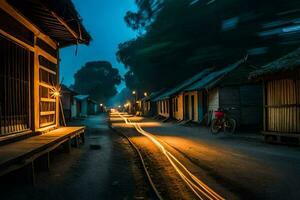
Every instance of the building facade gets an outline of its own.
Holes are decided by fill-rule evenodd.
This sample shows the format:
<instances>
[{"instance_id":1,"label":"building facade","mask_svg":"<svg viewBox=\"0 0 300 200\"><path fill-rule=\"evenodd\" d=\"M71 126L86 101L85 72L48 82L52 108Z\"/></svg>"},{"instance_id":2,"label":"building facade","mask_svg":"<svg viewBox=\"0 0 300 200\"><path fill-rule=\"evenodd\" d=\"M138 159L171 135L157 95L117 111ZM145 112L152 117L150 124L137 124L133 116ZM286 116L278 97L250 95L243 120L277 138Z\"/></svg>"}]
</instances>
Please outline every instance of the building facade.
<instances>
[{"instance_id":1,"label":"building facade","mask_svg":"<svg viewBox=\"0 0 300 200\"><path fill-rule=\"evenodd\" d=\"M263 132L266 139L275 142L287 142L300 143L300 61L300 48L299 48L289 54L272 62L258 70L250 74L250 79L259 80L263 82L264 94L262 100L264 108L264 123Z\"/></svg>"},{"instance_id":2,"label":"building facade","mask_svg":"<svg viewBox=\"0 0 300 200\"><path fill-rule=\"evenodd\" d=\"M0 61L1 66L0 77L1 88L0 103L0 120L1 138L13 134L24 134L30 132L41 132L59 127L59 51L60 48L80 43L88 44L91 38L80 22L78 15L71 1L42 1L24 0L20 1L16 0L0 0ZM71 17L74 21L68 21Z\"/></svg>"},{"instance_id":3,"label":"building facade","mask_svg":"<svg viewBox=\"0 0 300 200\"><path fill-rule=\"evenodd\" d=\"M188 87L184 90L186 95L187 95L185 103L184 116L189 120L200 123L209 124L214 117L214 112L220 108L229 109L228 114L236 120L239 127L258 128L261 126L262 116L262 105L260 100L262 97L262 88L260 84L250 82L248 79L249 74L257 68L250 66L242 60L227 67L214 71Z\"/></svg>"}]
</instances>

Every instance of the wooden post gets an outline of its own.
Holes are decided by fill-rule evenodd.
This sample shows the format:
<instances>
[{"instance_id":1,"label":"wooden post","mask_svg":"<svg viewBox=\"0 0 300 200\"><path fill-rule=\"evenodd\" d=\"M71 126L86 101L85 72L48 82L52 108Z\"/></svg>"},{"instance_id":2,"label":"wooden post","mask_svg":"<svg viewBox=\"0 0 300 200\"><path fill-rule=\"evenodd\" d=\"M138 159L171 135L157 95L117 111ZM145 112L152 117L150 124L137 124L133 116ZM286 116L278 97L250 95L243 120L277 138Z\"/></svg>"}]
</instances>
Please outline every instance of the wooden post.
<instances>
[{"instance_id":1,"label":"wooden post","mask_svg":"<svg viewBox=\"0 0 300 200\"><path fill-rule=\"evenodd\" d=\"M70 153L71 151L71 139L68 139L64 144L64 148L66 153Z\"/></svg>"},{"instance_id":2,"label":"wooden post","mask_svg":"<svg viewBox=\"0 0 300 200\"><path fill-rule=\"evenodd\" d=\"M267 99L266 94L267 96L266 91L267 93L266 83L267 82L263 81L263 130L266 131L267 131L267 110L266 112L267 106L266 108L267 103Z\"/></svg>"},{"instance_id":3,"label":"wooden post","mask_svg":"<svg viewBox=\"0 0 300 200\"><path fill-rule=\"evenodd\" d=\"M35 47L34 56L34 61L33 80L33 89L34 87L33 94L33 109L34 107L33 114L33 123L34 125L33 130L36 131L40 128L40 113L39 106L40 101L39 96L39 64L38 51L36 47L36 42L37 38L35 35L34 40L34 49Z\"/></svg>"},{"instance_id":4,"label":"wooden post","mask_svg":"<svg viewBox=\"0 0 300 200\"><path fill-rule=\"evenodd\" d=\"M33 161L31 162L26 166L26 170L27 172L26 171L27 181L30 182L34 187L35 185L35 172L34 163Z\"/></svg>"}]
</instances>

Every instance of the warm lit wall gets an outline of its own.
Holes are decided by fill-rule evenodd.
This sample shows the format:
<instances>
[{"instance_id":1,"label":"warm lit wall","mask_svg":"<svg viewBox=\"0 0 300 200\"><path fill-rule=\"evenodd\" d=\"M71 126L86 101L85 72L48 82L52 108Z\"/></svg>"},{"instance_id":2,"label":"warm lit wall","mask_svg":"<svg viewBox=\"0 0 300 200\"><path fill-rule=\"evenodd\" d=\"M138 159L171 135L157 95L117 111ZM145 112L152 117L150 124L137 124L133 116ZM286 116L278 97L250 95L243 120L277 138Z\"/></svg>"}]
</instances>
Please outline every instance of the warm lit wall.
<instances>
[{"instance_id":1,"label":"warm lit wall","mask_svg":"<svg viewBox=\"0 0 300 200\"><path fill-rule=\"evenodd\" d=\"M169 112L170 112L169 106L168 108L169 104L168 99L164 100L162 100L157 102L157 104L158 114L164 117L168 118L170 116Z\"/></svg>"},{"instance_id":2,"label":"warm lit wall","mask_svg":"<svg viewBox=\"0 0 300 200\"><path fill-rule=\"evenodd\" d=\"M172 98L173 108L173 117L178 120L183 120L183 94L180 94L176 95L176 96ZM175 102L176 102L175 99L177 99L178 107L178 108L176 111Z\"/></svg>"},{"instance_id":3,"label":"warm lit wall","mask_svg":"<svg viewBox=\"0 0 300 200\"><path fill-rule=\"evenodd\" d=\"M53 89L53 85L57 87L59 69L57 56L50 53L39 43L36 41L41 41L46 44L55 51L58 51L57 42L52 39L41 31L29 20L22 15L5 1L0 1L0 9L11 16L15 20L12 20L8 23L15 24L19 24L25 31L25 27L32 35L32 41L34 41L33 45L28 43L28 40L22 40L21 37L15 37L18 32L19 27L11 27L12 30L0 28L0 35L14 42L32 53L33 57L31 82L32 82L32 88L30 92L32 96L31 106L29 111L30 115L30 129L34 131L46 131L47 129L54 128L59 126L59 98L52 96L51 92ZM54 69L46 65L50 63L55 65ZM50 77L51 77L53 83L50 83ZM48 77L49 81L44 77Z\"/></svg>"}]
</instances>

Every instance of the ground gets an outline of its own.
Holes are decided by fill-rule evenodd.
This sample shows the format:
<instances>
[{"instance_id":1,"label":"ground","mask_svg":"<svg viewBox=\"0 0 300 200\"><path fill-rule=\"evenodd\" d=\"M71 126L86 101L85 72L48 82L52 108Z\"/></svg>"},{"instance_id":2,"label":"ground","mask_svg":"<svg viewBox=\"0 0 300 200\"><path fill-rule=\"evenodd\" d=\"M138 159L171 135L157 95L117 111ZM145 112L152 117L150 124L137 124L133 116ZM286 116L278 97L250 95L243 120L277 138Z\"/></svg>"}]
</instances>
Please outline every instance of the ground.
<instances>
[{"instance_id":1,"label":"ground","mask_svg":"<svg viewBox=\"0 0 300 200\"><path fill-rule=\"evenodd\" d=\"M16 175L12 176L8 176L9 182L5 181L1 184L1 200L23 199L39 199L54 199L58 200L63 199L71 199L76 200L89 199L139 199L143 197L150 198L152 195L144 176L143 172L140 168L140 164L137 160L136 154L129 145L127 140L110 130L107 124L107 114L91 116L85 120L73 122L73 125L81 124L86 126L86 143L79 148L72 148L71 153L53 152L52 157L50 171L38 173L36 186L34 187L25 182L16 184L21 178Z\"/></svg>"},{"instance_id":2,"label":"ground","mask_svg":"<svg viewBox=\"0 0 300 200\"><path fill-rule=\"evenodd\" d=\"M127 117L133 122L138 122L143 130L153 135L161 141L167 149L175 155L190 171L213 189L219 194L227 199L300 199L300 148L278 145L273 145L265 143L261 136L249 134L239 135L227 135L221 134L216 136L210 134L206 128L196 127L186 127L172 123L164 123L140 117ZM113 127L127 134L142 149L146 151L151 151L155 154L155 150L149 150L148 140L138 136L131 132L138 132L131 126L122 122L122 119L114 117ZM173 179L178 179L176 183L179 183L180 178L173 169ZM161 154L156 153L152 158L161 157ZM181 193L181 197L186 197ZM184 191L182 187L178 187Z\"/></svg>"},{"instance_id":3,"label":"ground","mask_svg":"<svg viewBox=\"0 0 300 200\"><path fill-rule=\"evenodd\" d=\"M157 199L149 183L137 154L124 136L128 137L140 151L151 178L160 195L165 199L197 199L196 195L186 183L158 145L143 134L153 135L164 147L166 151L175 157L182 165L177 170L183 171L184 167L194 176L217 194L226 199L300 199L300 148L293 146L273 145L265 143L260 135L247 134L227 135L221 134L212 136L207 129L198 126L188 127L169 122L163 123L153 119L123 115L123 119L119 114L110 117L109 124L106 114L90 116L84 120L72 122L72 125L86 125L86 143L78 148L72 148L71 153L65 153L60 150L51 153L51 166L50 171L43 171L38 173L35 188L24 179L22 171L6 176L1 183L1 199L31 199L75 199ZM125 119L129 119L131 123L126 123Z\"/></svg>"}]
</instances>

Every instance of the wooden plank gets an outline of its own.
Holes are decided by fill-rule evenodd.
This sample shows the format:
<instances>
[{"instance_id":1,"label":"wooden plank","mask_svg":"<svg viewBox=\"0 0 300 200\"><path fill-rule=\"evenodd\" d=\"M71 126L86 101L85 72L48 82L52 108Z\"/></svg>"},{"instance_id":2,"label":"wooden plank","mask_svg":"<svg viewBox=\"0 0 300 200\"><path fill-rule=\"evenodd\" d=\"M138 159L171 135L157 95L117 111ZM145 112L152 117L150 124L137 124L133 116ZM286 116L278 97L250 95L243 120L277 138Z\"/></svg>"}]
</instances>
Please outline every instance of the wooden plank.
<instances>
[{"instance_id":1,"label":"wooden plank","mask_svg":"<svg viewBox=\"0 0 300 200\"><path fill-rule=\"evenodd\" d=\"M83 134L84 132L84 127L63 127L47 133L16 142L6 145L0 146L0 174L3 174L3 172L9 172L8 167L11 166L14 170L25 165L19 165L20 161L29 160L33 160L39 156L43 155L51 150L56 145L66 141L73 136Z\"/></svg>"},{"instance_id":2,"label":"wooden plank","mask_svg":"<svg viewBox=\"0 0 300 200\"><path fill-rule=\"evenodd\" d=\"M48 84L43 82L39 82L39 85L45 87L49 89L53 89L54 86Z\"/></svg>"},{"instance_id":3,"label":"wooden plank","mask_svg":"<svg viewBox=\"0 0 300 200\"><path fill-rule=\"evenodd\" d=\"M45 67L41 65L39 66L40 68L41 69L45 71L54 75L58 74L56 72Z\"/></svg>"},{"instance_id":4,"label":"wooden plank","mask_svg":"<svg viewBox=\"0 0 300 200\"><path fill-rule=\"evenodd\" d=\"M43 102L50 102L55 103L56 101L56 99L46 98L41 98L40 101Z\"/></svg>"},{"instance_id":5,"label":"wooden plank","mask_svg":"<svg viewBox=\"0 0 300 200\"><path fill-rule=\"evenodd\" d=\"M41 114L39 115L44 116L49 115L53 115L57 112L55 111L44 111L39 113Z\"/></svg>"}]
</instances>

